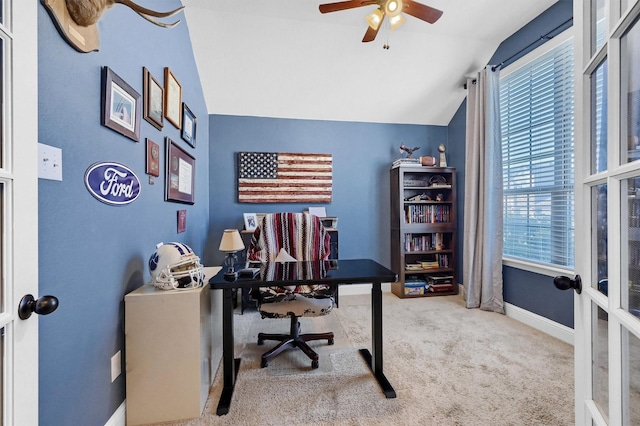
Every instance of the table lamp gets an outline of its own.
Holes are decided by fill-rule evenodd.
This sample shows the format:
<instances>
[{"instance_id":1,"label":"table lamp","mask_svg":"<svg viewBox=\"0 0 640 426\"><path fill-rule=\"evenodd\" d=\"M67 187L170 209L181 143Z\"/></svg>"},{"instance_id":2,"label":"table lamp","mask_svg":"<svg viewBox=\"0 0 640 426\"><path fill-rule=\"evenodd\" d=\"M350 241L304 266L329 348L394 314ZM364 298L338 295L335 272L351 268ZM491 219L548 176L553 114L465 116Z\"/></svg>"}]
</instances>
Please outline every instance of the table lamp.
<instances>
[{"instance_id":1,"label":"table lamp","mask_svg":"<svg viewBox=\"0 0 640 426\"><path fill-rule=\"evenodd\" d=\"M241 237L237 229L225 229L222 238L219 248L219 250L226 253L226 257L224 263L227 268L227 272L223 275L228 279L235 279L238 273L234 271L234 267L237 262L236 253L244 249L245 247Z\"/></svg>"}]
</instances>

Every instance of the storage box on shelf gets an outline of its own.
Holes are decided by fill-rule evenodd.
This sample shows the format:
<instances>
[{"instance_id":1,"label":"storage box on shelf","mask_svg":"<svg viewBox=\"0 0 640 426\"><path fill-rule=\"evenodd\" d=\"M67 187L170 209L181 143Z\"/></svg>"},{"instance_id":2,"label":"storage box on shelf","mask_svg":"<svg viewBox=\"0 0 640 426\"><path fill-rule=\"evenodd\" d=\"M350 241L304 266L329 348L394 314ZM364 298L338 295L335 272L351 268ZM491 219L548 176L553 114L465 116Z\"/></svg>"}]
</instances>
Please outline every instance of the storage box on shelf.
<instances>
[{"instance_id":1,"label":"storage box on shelf","mask_svg":"<svg viewBox=\"0 0 640 426\"><path fill-rule=\"evenodd\" d=\"M456 169L451 167L428 167L402 164L391 169L391 227L391 267L398 275L398 281L392 284L392 292L402 298L454 294L458 292L456 265Z\"/></svg>"}]
</instances>

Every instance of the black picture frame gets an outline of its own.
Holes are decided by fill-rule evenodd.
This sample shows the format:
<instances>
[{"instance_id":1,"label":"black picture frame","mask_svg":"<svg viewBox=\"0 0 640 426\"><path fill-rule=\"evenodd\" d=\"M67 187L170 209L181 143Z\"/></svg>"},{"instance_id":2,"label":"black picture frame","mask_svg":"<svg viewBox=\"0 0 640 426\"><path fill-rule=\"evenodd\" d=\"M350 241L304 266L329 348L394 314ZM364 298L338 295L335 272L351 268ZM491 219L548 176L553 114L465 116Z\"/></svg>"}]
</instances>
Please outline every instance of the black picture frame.
<instances>
[{"instance_id":1,"label":"black picture frame","mask_svg":"<svg viewBox=\"0 0 640 426\"><path fill-rule=\"evenodd\" d=\"M104 65L102 75L101 118L101 124L137 142L140 140L140 123L142 115L142 110L141 95L136 91L112 70L108 67Z\"/></svg>"},{"instance_id":2,"label":"black picture frame","mask_svg":"<svg viewBox=\"0 0 640 426\"><path fill-rule=\"evenodd\" d=\"M165 163L165 201L175 202L189 204L195 204L195 185L196 169L195 158L178 145L169 137L165 137L166 156Z\"/></svg>"},{"instance_id":3,"label":"black picture frame","mask_svg":"<svg viewBox=\"0 0 640 426\"><path fill-rule=\"evenodd\" d=\"M162 130L164 123L164 88L145 66L143 69L143 90L144 98L143 111L144 119L151 124L158 130Z\"/></svg>"},{"instance_id":4,"label":"black picture frame","mask_svg":"<svg viewBox=\"0 0 640 426\"><path fill-rule=\"evenodd\" d=\"M196 141L196 137L197 119L186 103L182 103L182 126L181 135L182 139L186 141L190 145L195 149Z\"/></svg>"}]
</instances>

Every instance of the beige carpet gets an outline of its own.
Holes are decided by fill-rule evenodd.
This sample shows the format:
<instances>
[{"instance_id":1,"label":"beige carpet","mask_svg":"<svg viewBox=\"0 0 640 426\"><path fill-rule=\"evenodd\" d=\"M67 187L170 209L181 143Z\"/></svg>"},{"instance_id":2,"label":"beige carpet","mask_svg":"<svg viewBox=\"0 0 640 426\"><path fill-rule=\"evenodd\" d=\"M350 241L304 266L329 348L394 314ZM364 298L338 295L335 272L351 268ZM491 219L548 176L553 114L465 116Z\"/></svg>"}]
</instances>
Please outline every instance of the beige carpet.
<instances>
[{"instance_id":1,"label":"beige carpet","mask_svg":"<svg viewBox=\"0 0 640 426\"><path fill-rule=\"evenodd\" d=\"M389 293L384 293L384 373L397 391L397 399L386 399L357 351L361 347L371 347L370 297L357 295L340 296L340 308L324 318L304 319L303 331L335 331L335 344L331 346L321 342L312 343L320 356L320 368L310 369L310 362L300 351L290 351L273 360L267 368L260 368L260 354L273 344L256 345L257 331L287 332L289 324L287 320L263 320L252 310L236 316L236 353L243 359L229 415L218 417L215 413L221 389L221 370L217 374L202 417L164 425L515 425L574 425L573 347L503 315L465 308L461 296L450 296L401 300Z\"/></svg>"}]
</instances>

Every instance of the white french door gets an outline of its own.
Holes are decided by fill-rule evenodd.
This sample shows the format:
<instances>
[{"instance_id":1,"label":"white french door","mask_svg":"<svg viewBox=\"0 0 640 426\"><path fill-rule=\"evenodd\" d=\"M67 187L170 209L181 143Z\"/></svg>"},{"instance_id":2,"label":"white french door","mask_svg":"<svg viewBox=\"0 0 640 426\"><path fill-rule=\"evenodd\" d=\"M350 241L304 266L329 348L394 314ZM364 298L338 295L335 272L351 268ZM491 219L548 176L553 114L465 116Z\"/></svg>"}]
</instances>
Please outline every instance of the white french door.
<instances>
[{"instance_id":1,"label":"white french door","mask_svg":"<svg viewBox=\"0 0 640 426\"><path fill-rule=\"evenodd\" d=\"M1 98L0 111L0 236L0 336L1 387L0 410L3 425L38 425L38 314L27 320L18 319L18 306L24 295L31 294L38 298L37 154L38 123L37 72L37 8L40 3L33 0L0 0L0 94Z\"/></svg>"},{"instance_id":2,"label":"white french door","mask_svg":"<svg viewBox=\"0 0 640 426\"><path fill-rule=\"evenodd\" d=\"M576 425L640 425L640 20L640 0L574 0L575 53L576 63L575 101L576 227L576 256L575 269L582 277L582 292L575 297L575 355Z\"/></svg>"}]
</instances>

